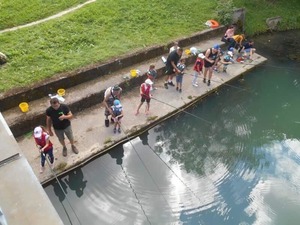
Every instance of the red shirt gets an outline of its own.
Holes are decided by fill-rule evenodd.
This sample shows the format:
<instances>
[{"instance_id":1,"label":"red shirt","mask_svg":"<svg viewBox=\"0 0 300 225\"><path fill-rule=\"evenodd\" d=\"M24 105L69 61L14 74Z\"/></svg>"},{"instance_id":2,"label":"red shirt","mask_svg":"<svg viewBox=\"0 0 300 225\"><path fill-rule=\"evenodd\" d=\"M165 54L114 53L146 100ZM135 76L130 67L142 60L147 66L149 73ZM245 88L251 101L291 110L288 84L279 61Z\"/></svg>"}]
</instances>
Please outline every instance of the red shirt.
<instances>
[{"instance_id":1,"label":"red shirt","mask_svg":"<svg viewBox=\"0 0 300 225\"><path fill-rule=\"evenodd\" d=\"M141 89L142 95L141 93L142 97L144 97L145 99L149 99L150 97L150 92L151 86L144 83L142 84L141 85Z\"/></svg>"},{"instance_id":2,"label":"red shirt","mask_svg":"<svg viewBox=\"0 0 300 225\"><path fill-rule=\"evenodd\" d=\"M198 57L194 65L193 70L197 71L198 72L202 71L203 65L203 60L199 58Z\"/></svg>"},{"instance_id":3,"label":"red shirt","mask_svg":"<svg viewBox=\"0 0 300 225\"><path fill-rule=\"evenodd\" d=\"M42 146L40 147L44 147L46 144L46 135L48 135L44 132L43 131L41 138L34 138L37 145ZM51 141L49 141L49 143L48 147L43 151L46 152L50 149L52 148L53 144L52 145Z\"/></svg>"}]
</instances>

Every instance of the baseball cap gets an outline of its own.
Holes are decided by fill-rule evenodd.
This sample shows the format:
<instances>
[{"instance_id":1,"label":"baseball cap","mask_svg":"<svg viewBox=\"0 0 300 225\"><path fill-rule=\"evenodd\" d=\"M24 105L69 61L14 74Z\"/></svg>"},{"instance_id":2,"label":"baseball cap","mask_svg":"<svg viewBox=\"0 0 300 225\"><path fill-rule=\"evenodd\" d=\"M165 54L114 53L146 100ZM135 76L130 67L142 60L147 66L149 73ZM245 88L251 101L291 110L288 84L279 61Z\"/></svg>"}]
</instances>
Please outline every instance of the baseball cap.
<instances>
[{"instance_id":1,"label":"baseball cap","mask_svg":"<svg viewBox=\"0 0 300 225\"><path fill-rule=\"evenodd\" d=\"M206 56L202 53L198 54L198 57L202 59L206 58L204 57Z\"/></svg>"},{"instance_id":2,"label":"baseball cap","mask_svg":"<svg viewBox=\"0 0 300 225\"><path fill-rule=\"evenodd\" d=\"M43 132L41 127L39 126L40 127L36 127L34 130L34 137L36 138L40 138L42 136L42 132Z\"/></svg>"},{"instance_id":3,"label":"baseball cap","mask_svg":"<svg viewBox=\"0 0 300 225\"><path fill-rule=\"evenodd\" d=\"M146 84L151 85L154 83L149 79L146 79L145 82Z\"/></svg>"},{"instance_id":4,"label":"baseball cap","mask_svg":"<svg viewBox=\"0 0 300 225\"><path fill-rule=\"evenodd\" d=\"M113 101L115 102L113 102L115 106L120 105L121 104L119 100L117 99L115 100Z\"/></svg>"},{"instance_id":5,"label":"baseball cap","mask_svg":"<svg viewBox=\"0 0 300 225\"><path fill-rule=\"evenodd\" d=\"M233 55L232 51L228 51L229 52L227 52L229 56L230 54L231 58Z\"/></svg>"},{"instance_id":6,"label":"baseball cap","mask_svg":"<svg viewBox=\"0 0 300 225\"><path fill-rule=\"evenodd\" d=\"M231 47L230 46L229 51L233 52L235 50L233 49L235 48Z\"/></svg>"},{"instance_id":7,"label":"baseball cap","mask_svg":"<svg viewBox=\"0 0 300 225\"><path fill-rule=\"evenodd\" d=\"M121 88L117 85L116 84L113 88L113 91L119 91Z\"/></svg>"},{"instance_id":8,"label":"baseball cap","mask_svg":"<svg viewBox=\"0 0 300 225\"><path fill-rule=\"evenodd\" d=\"M220 46L217 44L216 43L213 47L213 48L218 50L219 48L220 50Z\"/></svg>"}]
</instances>

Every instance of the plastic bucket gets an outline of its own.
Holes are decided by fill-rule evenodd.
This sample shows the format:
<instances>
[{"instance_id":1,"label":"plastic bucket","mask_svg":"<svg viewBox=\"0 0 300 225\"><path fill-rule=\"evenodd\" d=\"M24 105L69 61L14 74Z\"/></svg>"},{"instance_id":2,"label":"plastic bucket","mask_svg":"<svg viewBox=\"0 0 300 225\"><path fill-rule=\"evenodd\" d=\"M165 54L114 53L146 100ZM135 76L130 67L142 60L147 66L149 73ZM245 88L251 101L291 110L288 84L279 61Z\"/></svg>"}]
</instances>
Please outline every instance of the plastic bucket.
<instances>
[{"instance_id":1,"label":"plastic bucket","mask_svg":"<svg viewBox=\"0 0 300 225\"><path fill-rule=\"evenodd\" d=\"M186 49L185 52L186 55L190 55L191 53L190 49Z\"/></svg>"},{"instance_id":2,"label":"plastic bucket","mask_svg":"<svg viewBox=\"0 0 300 225\"><path fill-rule=\"evenodd\" d=\"M57 92L58 95L61 96L65 96L65 89L58 89Z\"/></svg>"},{"instance_id":3,"label":"plastic bucket","mask_svg":"<svg viewBox=\"0 0 300 225\"><path fill-rule=\"evenodd\" d=\"M137 70L130 70L130 73L131 77L136 77L137 75Z\"/></svg>"},{"instance_id":4,"label":"plastic bucket","mask_svg":"<svg viewBox=\"0 0 300 225\"><path fill-rule=\"evenodd\" d=\"M29 106L27 102L22 102L19 104L19 108L20 108L22 112L28 112L29 108Z\"/></svg>"}]
</instances>

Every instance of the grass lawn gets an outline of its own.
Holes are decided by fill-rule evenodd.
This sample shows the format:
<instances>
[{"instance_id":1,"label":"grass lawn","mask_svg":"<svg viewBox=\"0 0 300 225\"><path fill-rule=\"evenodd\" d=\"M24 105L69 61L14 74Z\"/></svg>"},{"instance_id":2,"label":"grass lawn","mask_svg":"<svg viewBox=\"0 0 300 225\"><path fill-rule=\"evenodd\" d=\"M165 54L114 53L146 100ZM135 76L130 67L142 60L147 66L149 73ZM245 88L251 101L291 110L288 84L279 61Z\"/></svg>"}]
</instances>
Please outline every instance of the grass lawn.
<instances>
[{"instance_id":1,"label":"grass lawn","mask_svg":"<svg viewBox=\"0 0 300 225\"><path fill-rule=\"evenodd\" d=\"M0 0L0 30L2 30L20 25L26 24L35 21L39 20L60 12L77 4L86 2L88 0L43 0L45 1L37 0Z\"/></svg>"},{"instance_id":2,"label":"grass lawn","mask_svg":"<svg viewBox=\"0 0 300 225\"><path fill-rule=\"evenodd\" d=\"M16 87L26 87L34 82L42 80L61 72L68 71L146 47L157 44L164 44L178 38L206 29L205 22L209 19L216 19L216 8L218 0L170 0L162 2L161 0L97 0L97 1L61 18L31 27L12 32L0 34L0 51L8 56L9 62L0 68L0 93ZM266 31L265 18L279 15L283 17L283 25L287 24L294 28L299 27L299 12L300 0L290 0L294 6L287 6L286 0L234 0L236 7L245 6L247 11L246 18L246 31L250 33ZM265 6L258 11L258 5ZM81 1L69 0L68 3ZM298 16L294 19L293 14Z\"/></svg>"}]
</instances>

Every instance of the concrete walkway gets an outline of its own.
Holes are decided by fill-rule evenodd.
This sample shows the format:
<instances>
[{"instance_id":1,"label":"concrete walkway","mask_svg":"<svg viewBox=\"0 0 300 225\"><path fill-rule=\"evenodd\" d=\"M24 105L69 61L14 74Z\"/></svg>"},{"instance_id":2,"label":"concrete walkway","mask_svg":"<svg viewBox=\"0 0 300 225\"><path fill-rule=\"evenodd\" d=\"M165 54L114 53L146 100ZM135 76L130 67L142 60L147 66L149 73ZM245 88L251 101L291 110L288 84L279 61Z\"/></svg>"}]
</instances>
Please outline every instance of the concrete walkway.
<instances>
[{"instance_id":1,"label":"concrete walkway","mask_svg":"<svg viewBox=\"0 0 300 225\"><path fill-rule=\"evenodd\" d=\"M191 63L185 71L186 73L183 80L183 89L182 93L177 92L174 87L169 87L168 90L163 87L163 77L157 78L155 85L158 89L153 92L153 99L151 100L150 115L144 115L145 104L142 107L139 115L135 116L134 114L140 101L139 90L138 86L128 91L125 87L125 92L122 96L121 100L124 110L124 115L122 127L123 131L121 134L114 134L112 124L108 129L104 125L104 109L102 104L98 104L81 112L76 114L72 122L73 131L77 142L76 144L80 152L77 156L72 152L69 144L67 145L68 149L68 157L62 157L62 149L56 137L52 137L51 140L54 144L54 151L56 168L56 172L60 173L73 167L84 163L88 160L98 155L107 151L113 146L139 134L144 130L152 127L169 117L195 103L207 95L214 92L220 86L264 62L267 59L255 53L252 63L246 62L244 64L238 63L229 66L226 73L214 73L212 80L211 86L202 83L202 78L198 78L199 87L192 87L192 76L193 72L192 68L195 57L184 55ZM120 83L124 81L124 76L128 76L130 69L140 69L142 73L146 71L151 63L155 63L157 70L164 67L160 56L138 65L127 68L114 74L100 78L66 90L65 103L67 104L81 97L91 95L95 89L102 89ZM39 173L40 157L33 140L31 133L18 139L19 146L32 167L39 180L43 183L53 178L49 168L42 174ZM46 97L30 103L31 110L40 110L44 111L49 105L49 99ZM222 44L219 37L192 45L204 51L216 43ZM12 120L19 113L14 109L4 112L6 120ZM66 167L60 169L65 163ZM190 45L183 49L189 49Z\"/></svg>"}]
</instances>

